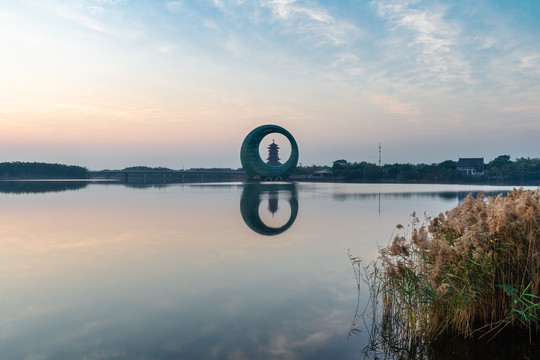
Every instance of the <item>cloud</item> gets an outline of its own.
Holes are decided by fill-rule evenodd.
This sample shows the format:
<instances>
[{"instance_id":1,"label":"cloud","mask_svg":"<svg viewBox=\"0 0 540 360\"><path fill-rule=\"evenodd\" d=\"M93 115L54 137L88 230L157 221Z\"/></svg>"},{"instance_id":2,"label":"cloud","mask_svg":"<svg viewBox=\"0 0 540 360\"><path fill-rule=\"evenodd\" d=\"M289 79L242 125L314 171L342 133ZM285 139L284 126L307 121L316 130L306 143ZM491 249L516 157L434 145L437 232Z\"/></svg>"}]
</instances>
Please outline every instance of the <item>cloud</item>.
<instances>
[{"instance_id":1,"label":"cloud","mask_svg":"<svg viewBox=\"0 0 540 360\"><path fill-rule=\"evenodd\" d=\"M126 2L126 0L83 0L73 5L75 6L88 11L93 14L102 14L106 12L108 8L114 7L118 5Z\"/></svg>"},{"instance_id":2,"label":"cloud","mask_svg":"<svg viewBox=\"0 0 540 360\"><path fill-rule=\"evenodd\" d=\"M94 31L107 33L111 33L111 30L107 28L107 27L104 23L99 21L92 17L80 12L74 10L68 7L58 7L57 10L58 15L75 22L82 26Z\"/></svg>"},{"instance_id":3,"label":"cloud","mask_svg":"<svg viewBox=\"0 0 540 360\"><path fill-rule=\"evenodd\" d=\"M409 103L405 103L401 102L393 96L381 95L375 95L370 98L371 102L383 108L387 113L405 116L412 116L421 114L416 105Z\"/></svg>"},{"instance_id":4,"label":"cloud","mask_svg":"<svg viewBox=\"0 0 540 360\"><path fill-rule=\"evenodd\" d=\"M489 49L493 47L497 42L497 40L492 36L487 36L485 37L477 37L475 40L479 43L481 48L484 49Z\"/></svg>"},{"instance_id":5,"label":"cloud","mask_svg":"<svg viewBox=\"0 0 540 360\"><path fill-rule=\"evenodd\" d=\"M184 6L184 1L167 1L165 4L165 6L169 11L174 12L178 12L182 10Z\"/></svg>"},{"instance_id":6,"label":"cloud","mask_svg":"<svg viewBox=\"0 0 540 360\"><path fill-rule=\"evenodd\" d=\"M91 12L89 13L96 14L101 14L105 13L105 9L103 7L97 6L87 6L87 9Z\"/></svg>"},{"instance_id":7,"label":"cloud","mask_svg":"<svg viewBox=\"0 0 540 360\"><path fill-rule=\"evenodd\" d=\"M85 0L70 2L60 2L52 0L24 0L26 6L35 8L47 13L51 13L64 19L75 23L87 29L100 33L124 39L131 39L145 37L140 28L139 24L127 18L121 14L122 9L116 9L114 8L127 2L124 0Z\"/></svg>"},{"instance_id":8,"label":"cloud","mask_svg":"<svg viewBox=\"0 0 540 360\"><path fill-rule=\"evenodd\" d=\"M213 5L218 8L222 9L226 6L224 5L222 0L212 0Z\"/></svg>"},{"instance_id":9,"label":"cloud","mask_svg":"<svg viewBox=\"0 0 540 360\"><path fill-rule=\"evenodd\" d=\"M218 29L218 26L215 21L214 21L210 19L203 19L202 22L203 26L210 29Z\"/></svg>"},{"instance_id":10,"label":"cloud","mask_svg":"<svg viewBox=\"0 0 540 360\"><path fill-rule=\"evenodd\" d=\"M280 18L286 20L294 17L300 15L304 15L308 18L320 22L330 22L334 19L330 15L323 11L319 9L312 9L295 5L296 0L270 0L266 2L266 6L270 7L274 13Z\"/></svg>"},{"instance_id":11,"label":"cloud","mask_svg":"<svg viewBox=\"0 0 540 360\"><path fill-rule=\"evenodd\" d=\"M524 56L520 58L520 63L519 67L522 72L527 75L532 75L538 77L540 77L540 54L533 54L535 55L530 55Z\"/></svg>"},{"instance_id":12,"label":"cloud","mask_svg":"<svg viewBox=\"0 0 540 360\"><path fill-rule=\"evenodd\" d=\"M262 3L262 6L268 8L271 12L276 20L284 22L287 26L287 30L293 33L305 34L309 34L318 38L319 45L326 44L340 45L349 43L348 38L350 34L359 31L355 26L344 21L337 20L322 8L313 6L301 5L297 0L267 0Z\"/></svg>"},{"instance_id":13,"label":"cloud","mask_svg":"<svg viewBox=\"0 0 540 360\"><path fill-rule=\"evenodd\" d=\"M463 60L463 56L458 50L458 38L460 34L460 29L458 25L445 22L446 8L441 6L434 6L427 8L418 8L419 1L393 0L386 1L382 0L372 2L379 16L387 20L391 27L394 44L406 43L416 58L417 63L443 81L456 80L469 81L469 65Z\"/></svg>"},{"instance_id":14,"label":"cloud","mask_svg":"<svg viewBox=\"0 0 540 360\"><path fill-rule=\"evenodd\" d=\"M88 2L92 3L92 2L101 4L110 5L117 5L122 3L126 3L126 0L88 0Z\"/></svg>"},{"instance_id":15,"label":"cloud","mask_svg":"<svg viewBox=\"0 0 540 360\"><path fill-rule=\"evenodd\" d=\"M337 58L329 67L337 69L342 69L348 76L353 77L361 75L364 73L364 70L360 63L360 59L357 55L350 53L337 53Z\"/></svg>"}]
</instances>

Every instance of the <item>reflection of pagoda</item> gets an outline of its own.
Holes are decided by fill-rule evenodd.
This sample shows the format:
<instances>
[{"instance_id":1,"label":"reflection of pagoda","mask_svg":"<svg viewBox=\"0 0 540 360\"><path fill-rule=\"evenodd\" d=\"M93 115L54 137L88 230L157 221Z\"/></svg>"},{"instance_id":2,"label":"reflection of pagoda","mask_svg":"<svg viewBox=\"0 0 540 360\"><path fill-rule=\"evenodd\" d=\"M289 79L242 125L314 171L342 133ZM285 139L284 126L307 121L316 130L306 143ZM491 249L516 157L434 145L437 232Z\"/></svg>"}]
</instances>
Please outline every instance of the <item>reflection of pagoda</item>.
<instances>
[{"instance_id":1,"label":"reflection of pagoda","mask_svg":"<svg viewBox=\"0 0 540 360\"><path fill-rule=\"evenodd\" d=\"M281 165L279 155L279 147L273 140L272 144L269 145L267 149L268 149L268 153L267 164L273 166L277 166Z\"/></svg>"},{"instance_id":2,"label":"reflection of pagoda","mask_svg":"<svg viewBox=\"0 0 540 360\"><path fill-rule=\"evenodd\" d=\"M263 182L251 183L247 182L244 186L241 197L240 206L242 217L247 226L260 235L273 236L283 233L293 225L298 214L298 198L296 184L292 183L273 183ZM290 213L289 218L285 224L278 227L273 227L272 225L278 225L281 221L286 219L286 217L280 216L276 224L273 220L267 224L260 215L264 215L265 220L270 220L262 207L265 200L268 200L268 209L272 216L277 212L281 211L281 207L278 207L278 200L287 201L290 207Z\"/></svg>"},{"instance_id":3,"label":"reflection of pagoda","mask_svg":"<svg viewBox=\"0 0 540 360\"><path fill-rule=\"evenodd\" d=\"M279 196L278 198L278 193L277 191L275 192L271 192L269 193L268 206L268 210L272 213L272 217L274 217L274 215L278 210L279 209L278 204Z\"/></svg>"}]
</instances>

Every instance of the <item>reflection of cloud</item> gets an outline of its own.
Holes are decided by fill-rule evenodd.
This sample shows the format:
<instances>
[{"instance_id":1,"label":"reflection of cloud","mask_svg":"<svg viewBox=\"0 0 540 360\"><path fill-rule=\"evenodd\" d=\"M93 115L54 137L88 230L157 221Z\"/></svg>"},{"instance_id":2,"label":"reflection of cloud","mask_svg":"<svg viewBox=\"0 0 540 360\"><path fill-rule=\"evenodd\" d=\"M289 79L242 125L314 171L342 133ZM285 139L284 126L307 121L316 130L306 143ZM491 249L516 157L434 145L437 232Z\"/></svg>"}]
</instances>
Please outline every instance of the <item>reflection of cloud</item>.
<instances>
[{"instance_id":1,"label":"reflection of cloud","mask_svg":"<svg viewBox=\"0 0 540 360\"><path fill-rule=\"evenodd\" d=\"M88 323L84 323L80 324L78 328L72 328L69 332L61 334L56 337L56 341L66 344L72 343L82 338L88 337L93 334L100 333L104 328L106 326L113 324L116 319L112 320L112 319L105 320L100 318L99 320L89 321Z\"/></svg>"},{"instance_id":2,"label":"reflection of cloud","mask_svg":"<svg viewBox=\"0 0 540 360\"><path fill-rule=\"evenodd\" d=\"M278 356L283 359L295 359L299 349L309 347L318 347L330 338L329 334L322 332L318 332L311 334L302 339L292 339L284 334L280 334L273 339L269 351L272 354Z\"/></svg>"},{"instance_id":3,"label":"reflection of cloud","mask_svg":"<svg viewBox=\"0 0 540 360\"><path fill-rule=\"evenodd\" d=\"M331 343L336 341L335 337L343 325L342 321L343 313L335 309L326 313L323 309L314 310L318 319L312 319L305 324L295 323L294 320L285 322L278 330L279 332L270 333L270 339L262 352L270 354L281 359L288 359L311 358L308 354L325 348ZM335 358L341 358L337 353Z\"/></svg>"},{"instance_id":4,"label":"reflection of cloud","mask_svg":"<svg viewBox=\"0 0 540 360\"><path fill-rule=\"evenodd\" d=\"M43 353L38 353L40 354L31 354L25 357L24 360L44 360L49 359L49 357L48 355Z\"/></svg>"}]
</instances>

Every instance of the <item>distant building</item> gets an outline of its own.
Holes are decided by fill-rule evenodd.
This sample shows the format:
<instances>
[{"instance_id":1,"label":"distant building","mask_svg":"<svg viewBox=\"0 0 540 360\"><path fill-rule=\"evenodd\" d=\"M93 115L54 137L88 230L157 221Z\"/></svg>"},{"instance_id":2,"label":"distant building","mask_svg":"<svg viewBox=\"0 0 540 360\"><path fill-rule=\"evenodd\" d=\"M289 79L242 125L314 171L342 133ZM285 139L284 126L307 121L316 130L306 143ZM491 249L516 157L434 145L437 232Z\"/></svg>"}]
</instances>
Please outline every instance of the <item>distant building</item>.
<instances>
[{"instance_id":1,"label":"distant building","mask_svg":"<svg viewBox=\"0 0 540 360\"><path fill-rule=\"evenodd\" d=\"M309 176L310 178L315 177L319 178L332 177L333 175L333 173L331 169L330 169L324 168L326 169L319 170L314 172Z\"/></svg>"},{"instance_id":2,"label":"distant building","mask_svg":"<svg viewBox=\"0 0 540 360\"><path fill-rule=\"evenodd\" d=\"M456 169L460 171L465 171L469 175L483 175L486 164L484 162L484 158L459 158L459 159L456 165Z\"/></svg>"},{"instance_id":3,"label":"distant building","mask_svg":"<svg viewBox=\"0 0 540 360\"><path fill-rule=\"evenodd\" d=\"M281 165L281 164L279 156L279 146L273 141L273 143L268 146L268 153L267 164L273 166L277 166Z\"/></svg>"}]
</instances>

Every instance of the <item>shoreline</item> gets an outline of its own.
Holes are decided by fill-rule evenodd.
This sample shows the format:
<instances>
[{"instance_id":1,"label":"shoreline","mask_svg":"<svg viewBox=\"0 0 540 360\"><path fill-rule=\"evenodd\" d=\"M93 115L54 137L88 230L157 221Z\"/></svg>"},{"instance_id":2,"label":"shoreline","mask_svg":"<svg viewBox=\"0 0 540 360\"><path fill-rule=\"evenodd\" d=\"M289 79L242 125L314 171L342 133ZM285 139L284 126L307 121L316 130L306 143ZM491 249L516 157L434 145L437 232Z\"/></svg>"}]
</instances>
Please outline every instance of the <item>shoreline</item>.
<instances>
[{"instance_id":1,"label":"shoreline","mask_svg":"<svg viewBox=\"0 0 540 360\"><path fill-rule=\"evenodd\" d=\"M202 176L198 172L197 175L189 176L189 173L185 173L183 179L175 178L164 178L161 176L157 180L154 175L163 175L150 172L146 173L139 172L137 173L128 173L127 182L125 175L121 176L99 177L75 178L57 177L12 177L0 178L0 183L15 182L78 182L130 183L165 184L188 183L234 182L249 183L255 183L259 181L250 181L246 179L245 174L232 175L207 173ZM454 182L450 181L444 182L408 181L371 181L347 180L337 177L315 178L309 178L292 176L283 182L302 183L332 183L355 184L385 184L450 185L483 186L515 186L540 187L540 180L530 181L474 181L468 182L458 181ZM272 183L272 181L263 181L260 183Z\"/></svg>"}]
</instances>

